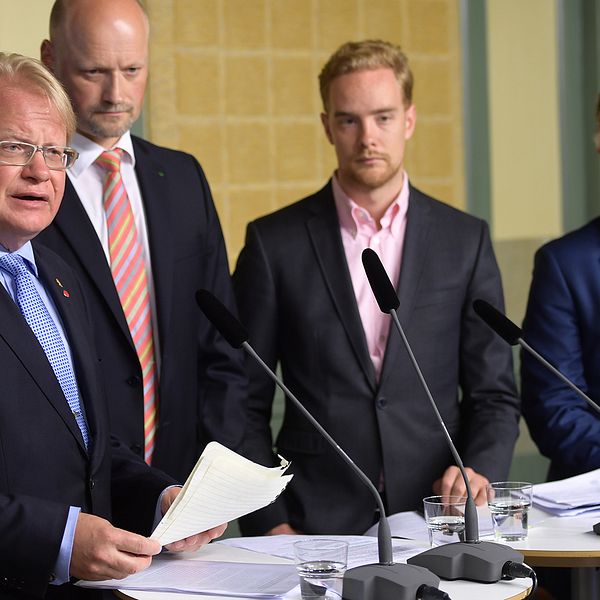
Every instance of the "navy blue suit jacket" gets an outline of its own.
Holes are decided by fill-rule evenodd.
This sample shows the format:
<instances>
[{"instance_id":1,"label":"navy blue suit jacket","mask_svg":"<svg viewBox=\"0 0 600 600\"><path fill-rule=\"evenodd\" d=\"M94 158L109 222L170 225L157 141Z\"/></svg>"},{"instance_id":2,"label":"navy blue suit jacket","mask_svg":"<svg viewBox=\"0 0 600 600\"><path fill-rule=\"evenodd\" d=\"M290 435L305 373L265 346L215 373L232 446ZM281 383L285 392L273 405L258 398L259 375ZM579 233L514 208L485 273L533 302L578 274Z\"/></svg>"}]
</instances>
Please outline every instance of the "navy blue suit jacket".
<instances>
[{"instance_id":1,"label":"navy blue suit jacket","mask_svg":"<svg viewBox=\"0 0 600 600\"><path fill-rule=\"evenodd\" d=\"M81 399L85 408L91 441L88 455L79 429L43 350L7 291L0 284L0 363L3 369L0 384L0 595L61 598L94 597L95 593L76 590L68 584L59 587L47 586L57 557L70 506L79 506L83 511L111 520L115 525L149 535L159 494L168 485L174 483L171 478L149 467L110 436L104 396L98 372L98 358L94 349L91 319L81 288L72 270L50 250L33 244L40 277L56 305L70 345Z\"/></svg>"},{"instance_id":2,"label":"navy blue suit jacket","mask_svg":"<svg viewBox=\"0 0 600 600\"><path fill-rule=\"evenodd\" d=\"M545 245L536 253L533 277L523 329L524 339L595 401L600 403L600 219L596 219L583 227ZM542 453L551 459L549 478L558 479L600 468L600 417L568 387L527 354L522 354L522 387L523 413L533 438Z\"/></svg>"},{"instance_id":3,"label":"navy blue suit jacket","mask_svg":"<svg viewBox=\"0 0 600 600\"><path fill-rule=\"evenodd\" d=\"M234 311L234 302L223 236L207 181L198 162L190 155L160 147L133 136L136 167L146 217L156 300L160 353L158 430L153 465L182 481L187 477L205 445L213 439L234 450L241 444L245 425L246 379L241 351L232 349L217 333L197 307L194 294L199 287L210 290ZM64 199L55 220L38 238L62 256L76 271L82 283L94 317L95 332L100 355L103 360L103 376L108 395L112 432L128 447L141 455L144 446L142 373L137 355L103 249L92 225L71 183L67 181Z\"/></svg>"}]
</instances>

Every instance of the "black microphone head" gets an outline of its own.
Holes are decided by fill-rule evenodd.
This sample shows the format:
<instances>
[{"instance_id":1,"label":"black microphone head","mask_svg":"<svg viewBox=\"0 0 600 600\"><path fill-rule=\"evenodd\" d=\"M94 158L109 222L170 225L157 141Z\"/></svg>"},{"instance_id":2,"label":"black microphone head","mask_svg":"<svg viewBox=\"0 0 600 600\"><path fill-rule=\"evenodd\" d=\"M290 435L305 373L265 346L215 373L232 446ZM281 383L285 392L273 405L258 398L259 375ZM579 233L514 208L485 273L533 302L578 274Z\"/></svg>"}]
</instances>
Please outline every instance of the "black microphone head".
<instances>
[{"instance_id":1,"label":"black microphone head","mask_svg":"<svg viewBox=\"0 0 600 600\"><path fill-rule=\"evenodd\" d=\"M517 345L519 340L522 336L522 330L502 313L487 302L477 298L473 303L473 308L477 315L483 319L487 324L491 328L508 343L513 346Z\"/></svg>"},{"instance_id":2,"label":"black microphone head","mask_svg":"<svg viewBox=\"0 0 600 600\"><path fill-rule=\"evenodd\" d=\"M243 326L219 300L210 292L204 289L201 289L196 292L196 300L200 308L209 320L226 340L229 344L235 348L241 348L244 342L248 341L249 336L246 330Z\"/></svg>"},{"instance_id":3,"label":"black microphone head","mask_svg":"<svg viewBox=\"0 0 600 600\"><path fill-rule=\"evenodd\" d=\"M381 261L375 251L367 247L362 253L362 260L365 271L372 290L381 311L385 313L389 313L399 307L399 299Z\"/></svg>"}]
</instances>

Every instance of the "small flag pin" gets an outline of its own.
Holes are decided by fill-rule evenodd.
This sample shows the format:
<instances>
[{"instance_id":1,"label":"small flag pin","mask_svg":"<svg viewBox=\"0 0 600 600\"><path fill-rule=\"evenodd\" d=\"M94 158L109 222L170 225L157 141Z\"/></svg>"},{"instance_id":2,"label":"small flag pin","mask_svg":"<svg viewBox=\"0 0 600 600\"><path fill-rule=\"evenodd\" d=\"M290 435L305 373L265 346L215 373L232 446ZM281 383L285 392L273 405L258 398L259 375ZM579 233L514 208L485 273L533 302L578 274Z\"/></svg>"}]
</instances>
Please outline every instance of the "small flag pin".
<instances>
[{"instance_id":1,"label":"small flag pin","mask_svg":"<svg viewBox=\"0 0 600 600\"><path fill-rule=\"evenodd\" d=\"M65 289L63 289L63 293L64 297L68 298L70 297L70 293Z\"/></svg>"}]
</instances>

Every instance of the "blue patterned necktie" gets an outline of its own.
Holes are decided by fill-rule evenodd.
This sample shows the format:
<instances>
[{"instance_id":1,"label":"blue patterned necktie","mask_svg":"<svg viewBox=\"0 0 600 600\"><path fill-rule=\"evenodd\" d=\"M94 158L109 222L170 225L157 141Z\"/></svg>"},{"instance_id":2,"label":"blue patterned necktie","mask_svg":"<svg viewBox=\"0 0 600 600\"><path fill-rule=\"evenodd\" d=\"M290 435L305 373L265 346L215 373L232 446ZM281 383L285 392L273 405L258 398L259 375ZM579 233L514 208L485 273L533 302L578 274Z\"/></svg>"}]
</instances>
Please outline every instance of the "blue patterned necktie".
<instances>
[{"instance_id":1,"label":"blue patterned necktie","mask_svg":"<svg viewBox=\"0 0 600 600\"><path fill-rule=\"evenodd\" d=\"M42 347L54 372L81 432L87 449L89 442L89 436L86 423L81 408L76 378L66 350L57 327L35 286L31 274L26 266L23 258L16 254L6 254L0 257L0 266L13 276L16 287L16 301L22 314Z\"/></svg>"}]
</instances>

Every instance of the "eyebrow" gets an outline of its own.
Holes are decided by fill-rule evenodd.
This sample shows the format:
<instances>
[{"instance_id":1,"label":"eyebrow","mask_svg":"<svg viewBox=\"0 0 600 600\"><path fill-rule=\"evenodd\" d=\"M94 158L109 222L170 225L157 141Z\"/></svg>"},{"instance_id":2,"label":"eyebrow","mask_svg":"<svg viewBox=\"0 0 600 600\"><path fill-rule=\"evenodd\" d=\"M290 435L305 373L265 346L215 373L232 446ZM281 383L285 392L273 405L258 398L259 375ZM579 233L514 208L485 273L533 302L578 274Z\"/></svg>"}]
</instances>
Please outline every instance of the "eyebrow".
<instances>
[{"instance_id":1,"label":"eyebrow","mask_svg":"<svg viewBox=\"0 0 600 600\"><path fill-rule=\"evenodd\" d=\"M398 111L397 107L385 107L383 108L377 109L368 113L368 115L377 115L385 113L396 112ZM357 116L357 113L346 111L336 111L333 116L336 117L353 116Z\"/></svg>"}]
</instances>

